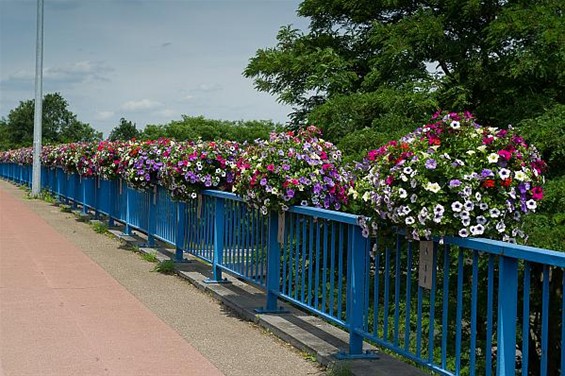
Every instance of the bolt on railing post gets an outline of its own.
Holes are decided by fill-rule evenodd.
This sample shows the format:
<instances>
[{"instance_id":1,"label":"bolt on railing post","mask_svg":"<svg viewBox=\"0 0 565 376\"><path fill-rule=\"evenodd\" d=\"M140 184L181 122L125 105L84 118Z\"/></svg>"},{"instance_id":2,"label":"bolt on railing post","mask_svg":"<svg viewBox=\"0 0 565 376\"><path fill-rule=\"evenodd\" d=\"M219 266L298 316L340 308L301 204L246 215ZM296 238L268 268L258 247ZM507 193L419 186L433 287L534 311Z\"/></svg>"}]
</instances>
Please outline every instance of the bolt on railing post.
<instances>
[{"instance_id":1,"label":"bolt on railing post","mask_svg":"<svg viewBox=\"0 0 565 376\"><path fill-rule=\"evenodd\" d=\"M497 339L497 375L514 375L516 372L516 342L517 314L518 278L518 264L517 259L501 256L499 263L498 326Z\"/></svg>"},{"instance_id":2,"label":"bolt on railing post","mask_svg":"<svg viewBox=\"0 0 565 376\"><path fill-rule=\"evenodd\" d=\"M214 232L214 249L212 269L213 271L213 278L205 281L207 283L225 283L228 281L222 277L222 271L219 266L223 264L224 240L224 233L225 211L225 203L223 198L216 197L215 200Z\"/></svg>"},{"instance_id":3,"label":"bolt on railing post","mask_svg":"<svg viewBox=\"0 0 565 376\"><path fill-rule=\"evenodd\" d=\"M177 223L176 240L175 244L176 248L175 253L175 262L184 262L184 253L186 225L186 220L185 222L186 214L186 203L179 201L176 206L177 206Z\"/></svg>"}]
</instances>

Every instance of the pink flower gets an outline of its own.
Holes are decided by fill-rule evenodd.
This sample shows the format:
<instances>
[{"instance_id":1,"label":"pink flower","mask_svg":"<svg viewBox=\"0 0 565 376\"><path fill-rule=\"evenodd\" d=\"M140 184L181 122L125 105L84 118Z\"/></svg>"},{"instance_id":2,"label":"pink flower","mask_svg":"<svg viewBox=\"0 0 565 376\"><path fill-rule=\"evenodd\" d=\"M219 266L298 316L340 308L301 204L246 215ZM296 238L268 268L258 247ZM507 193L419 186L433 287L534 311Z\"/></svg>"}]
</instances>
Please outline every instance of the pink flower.
<instances>
[{"instance_id":1,"label":"pink flower","mask_svg":"<svg viewBox=\"0 0 565 376\"><path fill-rule=\"evenodd\" d=\"M268 164L270 165L266 165L268 166L266 167L268 171L273 172L275 170L275 166L272 164Z\"/></svg>"},{"instance_id":2,"label":"pink flower","mask_svg":"<svg viewBox=\"0 0 565 376\"><path fill-rule=\"evenodd\" d=\"M539 201L539 200L543 199L543 191L542 187L538 186L537 186L532 189L532 198Z\"/></svg>"},{"instance_id":3,"label":"pink flower","mask_svg":"<svg viewBox=\"0 0 565 376\"><path fill-rule=\"evenodd\" d=\"M500 150L498 153L498 155L507 161L511 159L512 153L506 150Z\"/></svg>"}]
</instances>

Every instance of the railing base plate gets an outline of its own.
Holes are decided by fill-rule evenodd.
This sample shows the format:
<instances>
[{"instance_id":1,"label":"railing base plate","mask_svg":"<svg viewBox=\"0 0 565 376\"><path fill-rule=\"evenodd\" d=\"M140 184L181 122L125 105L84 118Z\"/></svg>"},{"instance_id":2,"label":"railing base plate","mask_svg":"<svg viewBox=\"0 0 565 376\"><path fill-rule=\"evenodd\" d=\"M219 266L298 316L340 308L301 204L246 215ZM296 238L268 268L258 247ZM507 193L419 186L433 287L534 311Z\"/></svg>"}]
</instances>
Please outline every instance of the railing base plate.
<instances>
[{"instance_id":1,"label":"railing base plate","mask_svg":"<svg viewBox=\"0 0 565 376\"><path fill-rule=\"evenodd\" d=\"M290 311L286 309L281 306L278 307L278 308L274 310L265 308L263 307L254 309L254 312L258 314L281 314L290 313Z\"/></svg>"},{"instance_id":2,"label":"railing base plate","mask_svg":"<svg viewBox=\"0 0 565 376\"><path fill-rule=\"evenodd\" d=\"M340 352L336 354L335 353L335 358L339 360L347 360L364 359L368 360L373 359L379 359L378 355L373 351L369 350L367 350L361 354L350 354L346 352Z\"/></svg>"},{"instance_id":3,"label":"railing base plate","mask_svg":"<svg viewBox=\"0 0 565 376\"><path fill-rule=\"evenodd\" d=\"M227 279L216 280L208 278L203 281L206 284L231 284L232 282L227 280Z\"/></svg>"}]
</instances>

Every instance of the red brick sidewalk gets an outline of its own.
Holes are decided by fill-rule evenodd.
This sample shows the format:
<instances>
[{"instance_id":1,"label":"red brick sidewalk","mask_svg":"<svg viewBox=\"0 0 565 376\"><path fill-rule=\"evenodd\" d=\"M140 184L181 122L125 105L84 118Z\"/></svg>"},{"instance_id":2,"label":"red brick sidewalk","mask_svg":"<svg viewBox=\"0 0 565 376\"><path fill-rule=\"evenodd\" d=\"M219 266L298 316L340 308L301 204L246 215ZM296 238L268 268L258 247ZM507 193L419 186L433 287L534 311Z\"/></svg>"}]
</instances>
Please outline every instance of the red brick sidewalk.
<instances>
[{"instance_id":1,"label":"red brick sidewalk","mask_svg":"<svg viewBox=\"0 0 565 376\"><path fill-rule=\"evenodd\" d=\"M92 376L103 375L130 376L153 375L157 376L180 375L221 375L220 371L174 331L150 311L101 268L21 202L0 188L0 376L64 376L69 375Z\"/></svg>"}]
</instances>

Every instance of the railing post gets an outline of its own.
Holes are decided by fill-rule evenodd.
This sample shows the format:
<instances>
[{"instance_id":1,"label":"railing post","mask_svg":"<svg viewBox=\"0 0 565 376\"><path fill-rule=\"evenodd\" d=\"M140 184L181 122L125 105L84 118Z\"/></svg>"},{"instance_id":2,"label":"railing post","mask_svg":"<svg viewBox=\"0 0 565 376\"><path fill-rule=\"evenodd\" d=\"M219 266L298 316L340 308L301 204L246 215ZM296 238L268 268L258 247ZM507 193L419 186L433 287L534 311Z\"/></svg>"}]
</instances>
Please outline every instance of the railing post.
<instances>
[{"instance_id":1,"label":"railing post","mask_svg":"<svg viewBox=\"0 0 565 376\"><path fill-rule=\"evenodd\" d=\"M150 200L148 208L148 227L147 236L148 234L147 245L149 247L155 247L155 240L154 235L156 231L156 220L157 198L157 188L158 187L154 186L152 192L150 192Z\"/></svg>"},{"instance_id":2,"label":"railing post","mask_svg":"<svg viewBox=\"0 0 565 376\"><path fill-rule=\"evenodd\" d=\"M497 374L502 376L513 375L516 373L516 339L517 317L518 273L518 260L501 255L499 265L499 280L497 342Z\"/></svg>"},{"instance_id":3,"label":"railing post","mask_svg":"<svg viewBox=\"0 0 565 376\"><path fill-rule=\"evenodd\" d=\"M82 199L82 214L86 215L87 213L88 215L88 208L86 204L87 198L87 179L82 179L82 176L79 175L80 185L81 183Z\"/></svg>"},{"instance_id":4,"label":"railing post","mask_svg":"<svg viewBox=\"0 0 565 376\"><path fill-rule=\"evenodd\" d=\"M100 214L99 207L99 198L101 189L100 182L100 177L97 175L94 179L93 202L94 200L94 217L95 219L99 219Z\"/></svg>"},{"instance_id":5,"label":"railing post","mask_svg":"<svg viewBox=\"0 0 565 376\"><path fill-rule=\"evenodd\" d=\"M116 186L117 180L109 180L108 183L108 197L102 199L107 199L109 204L108 215L108 226L110 227L114 227L115 223L114 224L115 208L115 195L119 193L116 192Z\"/></svg>"},{"instance_id":6,"label":"railing post","mask_svg":"<svg viewBox=\"0 0 565 376\"><path fill-rule=\"evenodd\" d=\"M72 174L74 186L73 193L73 198L72 208L76 210L78 206L78 200L80 188L80 182L78 178L76 177L79 175L75 174Z\"/></svg>"},{"instance_id":7,"label":"railing post","mask_svg":"<svg viewBox=\"0 0 565 376\"><path fill-rule=\"evenodd\" d=\"M362 236L362 229L358 226L353 226L349 226L347 289L346 321L349 327L349 349L348 353L341 352L337 354L337 359L373 359L378 357L372 352L363 352L363 336L359 333L364 329L365 313L367 310L367 295L369 271L368 265L369 245L369 239Z\"/></svg>"},{"instance_id":8,"label":"railing post","mask_svg":"<svg viewBox=\"0 0 565 376\"><path fill-rule=\"evenodd\" d=\"M281 307L277 307L278 295L280 291L280 245L278 241L279 221L279 217L277 213L272 210L269 214L269 220L267 246L267 274L266 287L267 291L266 304L264 308L261 308L254 310L258 313L280 313L284 312Z\"/></svg>"},{"instance_id":9,"label":"railing post","mask_svg":"<svg viewBox=\"0 0 565 376\"><path fill-rule=\"evenodd\" d=\"M224 243L224 233L225 211L225 203L223 198L216 197L215 200L214 234L214 248L213 263L212 267L213 271L213 275L212 279L207 279L205 283L228 283L227 279L222 278L222 271L219 265L222 265L223 261Z\"/></svg>"},{"instance_id":10,"label":"railing post","mask_svg":"<svg viewBox=\"0 0 565 376\"><path fill-rule=\"evenodd\" d=\"M186 203L179 201L176 206L177 206L177 222L176 241L175 248L176 246L175 257L175 262L184 262L185 229L186 225L185 221L186 215Z\"/></svg>"},{"instance_id":11,"label":"railing post","mask_svg":"<svg viewBox=\"0 0 565 376\"><path fill-rule=\"evenodd\" d=\"M125 235L130 235L132 234L132 230L130 225L131 223L131 204L132 196L130 190L131 190L127 185L124 189L126 194L126 214L124 232Z\"/></svg>"}]
</instances>

